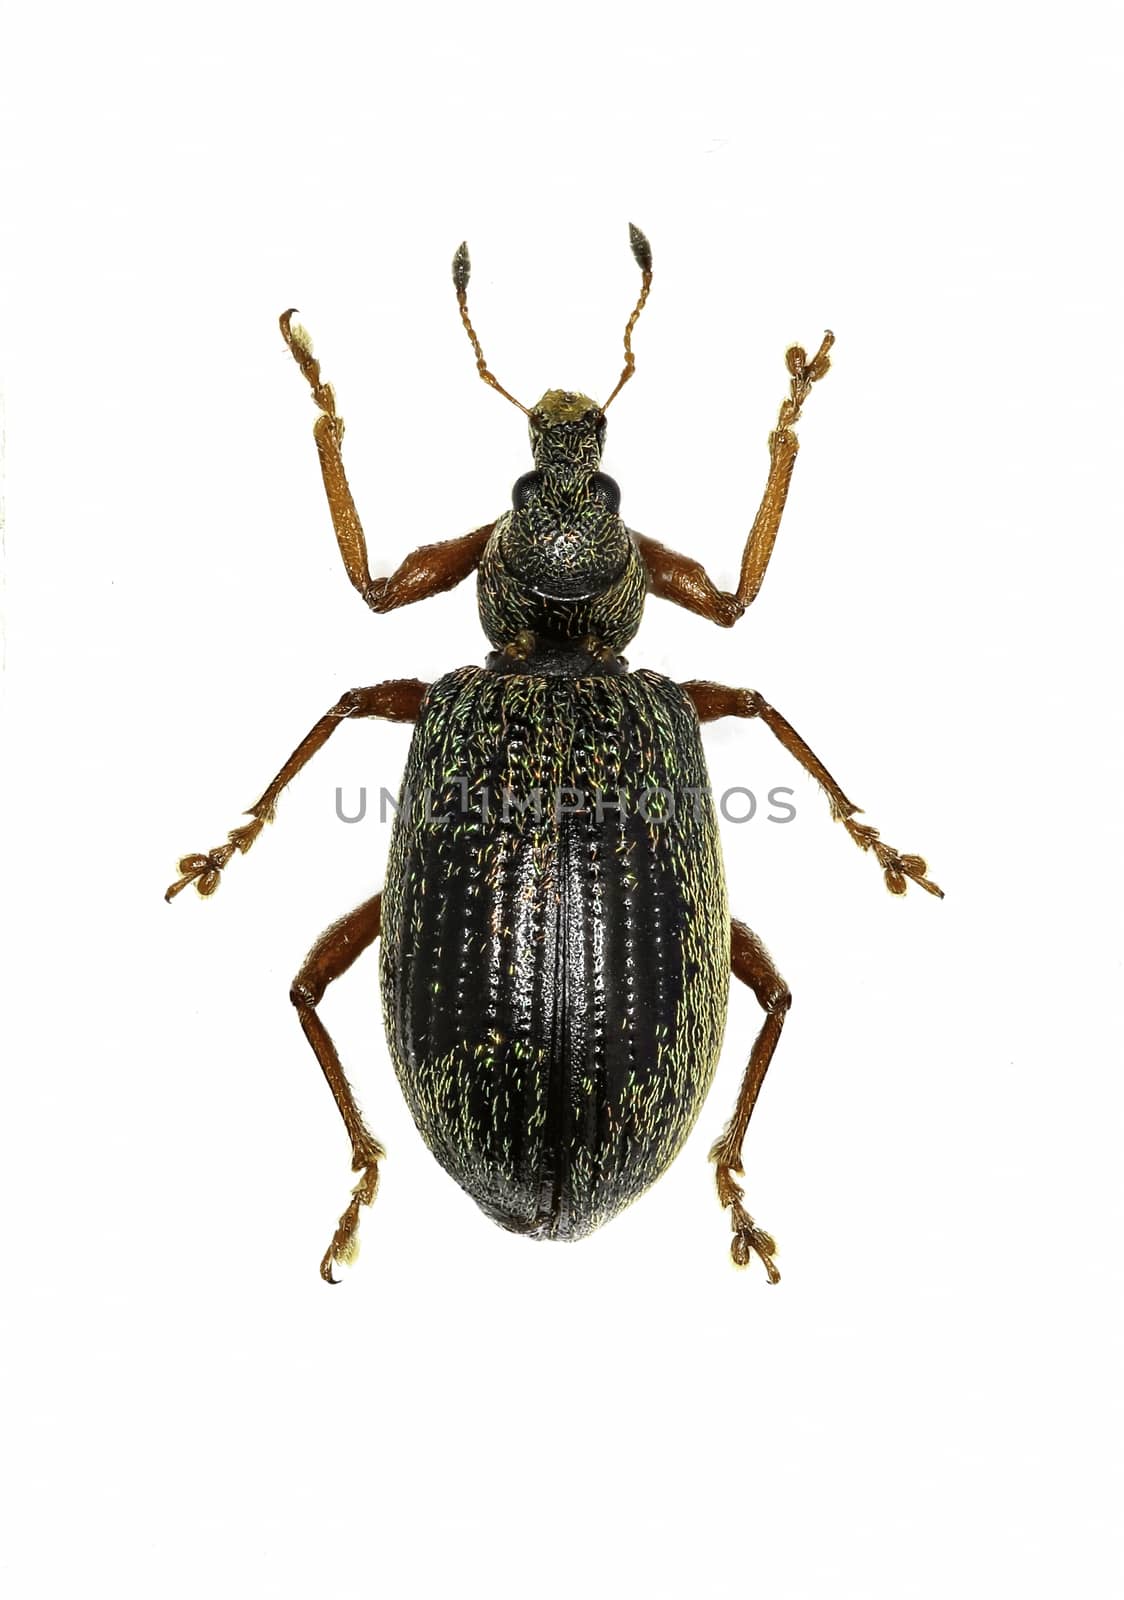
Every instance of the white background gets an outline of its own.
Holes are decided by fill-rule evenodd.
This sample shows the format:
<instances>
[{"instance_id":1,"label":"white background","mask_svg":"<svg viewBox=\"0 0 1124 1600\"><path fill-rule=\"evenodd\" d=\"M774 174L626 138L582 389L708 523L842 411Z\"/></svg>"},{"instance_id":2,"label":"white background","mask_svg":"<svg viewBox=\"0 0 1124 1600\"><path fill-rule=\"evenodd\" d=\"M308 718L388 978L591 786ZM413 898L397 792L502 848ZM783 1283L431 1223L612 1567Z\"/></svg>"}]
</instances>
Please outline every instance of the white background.
<instances>
[{"instance_id":1,"label":"white background","mask_svg":"<svg viewBox=\"0 0 1124 1600\"><path fill-rule=\"evenodd\" d=\"M5 1586L10 1595L321 1597L464 1595L1107 1596L1120 1594L1119 782L1120 436L1119 61L1110 6L692 6L186 7L36 6L5 25L2 256L8 471L3 1183ZM427 1156L400 1098L381 1031L373 955L323 1006L388 1159L357 1267L331 1292L315 1271L349 1184L344 1134L285 994L319 930L380 886L388 831L334 820L334 788L397 787L408 729L345 727L284 798L279 821L208 902L160 899L180 854L218 844L308 727L346 688L482 658L471 586L382 620L367 613L343 575L317 476L310 400L276 333L277 312L299 305L348 419L346 455L376 569L497 515L528 460L521 418L477 381L448 278L453 247L470 239L473 315L498 378L529 404L550 384L608 392L637 285L626 222L651 235L656 285L636 335L638 375L613 407L606 460L632 526L699 555L729 585L764 480L787 343L837 333L835 367L808 404L790 506L760 602L732 634L652 602L632 662L758 688L791 719L892 844L926 855L948 898L895 901L764 727L725 723L706 732L716 785L794 786L797 821L725 828L732 909L766 938L797 998L747 1143L749 1204L781 1242L782 1286L733 1270L705 1153L729 1113L759 1013L738 989L714 1092L684 1153L648 1198L579 1248L535 1246L494 1229Z\"/></svg>"}]
</instances>

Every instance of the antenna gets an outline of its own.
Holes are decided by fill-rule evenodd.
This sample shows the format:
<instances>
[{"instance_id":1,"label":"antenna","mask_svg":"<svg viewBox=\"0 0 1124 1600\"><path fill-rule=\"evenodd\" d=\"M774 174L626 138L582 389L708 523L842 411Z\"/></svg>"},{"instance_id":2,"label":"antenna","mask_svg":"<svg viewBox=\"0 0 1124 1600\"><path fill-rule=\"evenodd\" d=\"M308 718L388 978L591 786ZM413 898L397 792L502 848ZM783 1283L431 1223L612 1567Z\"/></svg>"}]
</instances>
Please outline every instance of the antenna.
<instances>
[{"instance_id":1,"label":"antenna","mask_svg":"<svg viewBox=\"0 0 1124 1600\"><path fill-rule=\"evenodd\" d=\"M467 289L471 268L467 244L463 241L455 253L452 265L453 280L462 322L474 350L478 375L481 379L528 416L531 412L503 387L487 367L480 343L469 317L467 307Z\"/></svg>"},{"instance_id":2,"label":"antenna","mask_svg":"<svg viewBox=\"0 0 1124 1600\"><path fill-rule=\"evenodd\" d=\"M644 233L636 225L629 223L630 243L633 255L642 272L642 289L636 305L626 325L624 336L625 365L616 386L601 408L605 411L635 371L635 359L631 344L631 335L648 298L652 280L652 256L650 243Z\"/></svg>"}]
</instances>

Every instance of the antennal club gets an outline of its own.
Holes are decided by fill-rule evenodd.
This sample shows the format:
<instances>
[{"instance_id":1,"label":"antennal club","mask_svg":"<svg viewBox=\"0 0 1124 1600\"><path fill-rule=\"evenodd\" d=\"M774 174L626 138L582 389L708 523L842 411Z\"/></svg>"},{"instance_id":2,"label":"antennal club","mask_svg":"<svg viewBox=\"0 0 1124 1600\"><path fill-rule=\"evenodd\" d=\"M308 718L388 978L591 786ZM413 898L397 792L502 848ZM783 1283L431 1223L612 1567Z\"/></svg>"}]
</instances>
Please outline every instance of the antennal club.
<instances>
[{"instance_id":1,"label":"antennal club","mask_svg":"<svg viewBox=\"0 0 1124 1600\"><path fill-rule=\"evenodd\" d=\"M631 343L632 332L647 301L652 281L652 255L650 243L644 233L635 224L629 223L630 243L633 255L642 272L642 290L636 305L626 325L624 336L625 365L616 386L601 408L605 411L635 371L635 360Z\"/></svg>"},{"instance_id":2,"label":"antennal club","mask_svg":"<svg viewBox=\"0 0 1124 1600\"><path fill-rule=\"evenodd\" d=\"M452 265L452 273L461 319L475 354L478 376L526 415L530 414L528 409L524 406L502 386L488 368L478 338L470 320L467 309L467 289L471 268L467 244L463 241L455 253Z\"/></svg>"}]
</instances>

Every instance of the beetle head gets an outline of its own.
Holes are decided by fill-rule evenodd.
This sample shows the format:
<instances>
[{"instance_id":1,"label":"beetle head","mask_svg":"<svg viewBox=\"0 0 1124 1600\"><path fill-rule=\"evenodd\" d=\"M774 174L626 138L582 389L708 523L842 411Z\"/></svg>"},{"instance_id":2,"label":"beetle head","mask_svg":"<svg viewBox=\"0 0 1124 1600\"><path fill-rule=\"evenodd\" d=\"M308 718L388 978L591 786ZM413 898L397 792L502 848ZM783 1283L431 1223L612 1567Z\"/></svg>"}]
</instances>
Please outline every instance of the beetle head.
<instances>
[{"instance_id":1,"label":"beetle head","mask_svg":"<svg viewBox=\"0 0 1124 1600\"><path fill-rule=\"evenodd\" d=\"M536 466L541 469L553 466L596 469L599 464L606 431L606 420L603 408L584 394L565 390L553 389L547 391L529 413L529 436Z\"/></svg>"},{"instance_id":2,"label":"beetle head","mask_svg":"<svg viewBox=\"0 0 1124 1600\"><path fill-rule=\"evenodd\" d=\"M478 598L484 628L496 648L504 648L524 632L549 640L581 640L592 636L615 651L633 637L639 624L646 587L645 573L632 537L619 516L620 489L599 469L606 428L605 411L635 370L630 336L648 296L652 277L650 246L641 231L630 224L630 243L642 276L642 292L624 330L625 366L614 390L602 405L581 392L549 389L533 409L525 407L502 387L488 368L466 307L470 265L467 247L462 243L453 260L453 278L462 321L476 356L478 376L527 415L535 469L519 479L513 488L512 509L497 521L478 573Z\"/></svg>"},{"instance_id":3,"label":"beetle head","mask_svg":"<svg viewBox=\"0 0 1124 1600\"><path fill-rule=\"evenodd\" d=\"M518 479L512 490L512 510L497 530L503 560L512 578L538 595L554 601L589 599L605 590L622 574L633 542L619 515L620 493L617 483L599 470L606 423L603 409L583 394L550 389L529 414L535 468Z\"/></svg>"},{"instance_id":4,"label":"beetle head","mask_svg":"<svg viewBox=\"0 0 1124 1600\"><path fill-rule=\"evenodd\" d=\"M493 644L502 649L524 631L546 640L580 640L593 636L617 651L637 632L647 582L633 539L619 514L620 492L616 482L598 469L605 425L603 410L585 397L553 390L531 414L531 437L537 466L514 483L511 508L497 523L478 573L478 595L483 626Z\"/></svg>"}]
</instances>

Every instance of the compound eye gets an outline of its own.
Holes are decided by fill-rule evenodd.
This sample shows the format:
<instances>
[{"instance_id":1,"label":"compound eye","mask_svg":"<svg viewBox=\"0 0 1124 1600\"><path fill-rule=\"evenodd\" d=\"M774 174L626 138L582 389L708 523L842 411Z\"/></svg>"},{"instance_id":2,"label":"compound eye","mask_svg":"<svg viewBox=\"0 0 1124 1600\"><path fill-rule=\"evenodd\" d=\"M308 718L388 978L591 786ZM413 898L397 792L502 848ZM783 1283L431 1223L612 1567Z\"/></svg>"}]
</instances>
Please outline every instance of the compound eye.
<instances>
[{"instance_id":1,"label":"compound eye","mask_svg":"<svg viewBox=\"0 0 1124 1600\"><path fill-rule=\"evenodd\" d=\"M530 471L516 480L512 490L512 499L513 509L517 512L522 511L541 485L542 479L542 473L538 471Z\"/></svg>"},{"instance_id":2,"label":"compound eye","mask_svg":"<svg viewBox=\"0 0 1124 1600\"><path fill-rule=\"evenodd\" d=\"M601 473L595 473L591 480L594 496L604 504L613 515L619 513L620 501L620 492L619 485L608 475Z\"/></svg>"}]
</instances>

